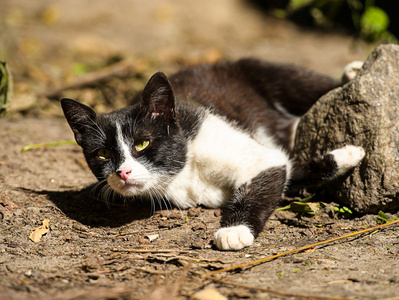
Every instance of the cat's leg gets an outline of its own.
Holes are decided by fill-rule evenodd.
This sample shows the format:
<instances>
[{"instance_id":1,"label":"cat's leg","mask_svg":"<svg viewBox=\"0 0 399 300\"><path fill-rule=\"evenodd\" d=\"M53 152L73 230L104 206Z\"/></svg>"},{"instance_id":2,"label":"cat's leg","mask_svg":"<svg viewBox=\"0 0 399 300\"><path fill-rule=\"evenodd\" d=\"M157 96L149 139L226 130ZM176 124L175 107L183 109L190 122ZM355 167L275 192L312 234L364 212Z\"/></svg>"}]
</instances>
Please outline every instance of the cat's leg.
<instances>
[{"instance_id":1,"label":"cat's leg","mask_svg":"<svg viewBox=\"0 0 399 300\"><path fill-rule=\"evenodd\" d=\"M306 162L301 163L295 162L293 163L289 178L284 194L288 195L295 193L302 188L311 187L315 187L343 175L358 165L365 155L365 152L363 148L350 145L331 151L326 154L317 156Z\"/></svg>"},{"instance_id":2,"label":"cat's leg","mask_svg":"<svg viewBox=\"0 0 399 300\"><path fill-rule=\"evenodd\" d=\"M282 194L305 187L315 186L343 175L356 166L363 158L365 153L363 148L349 145L332 151L326 154L318 156L305 163L293 163L287 167L273 167L262 172L248 183L243 185L237 189L232 200L223 210L222 223L222 228L215 233L215 243L218 248L222 250L238 250L251 245L255 239L263 229L265 223L274 210L280 203ZM289 173L289 180L286 181L287 170Z\"/></svg>"},{"instance_id":3,"label":"cat's leg","mask_svg":"<svg viewBox=\"0 0 399 300\"><path fill-rule=\"evenodd\" d=\"M231 201L224 207L222 217L222 228L215 233L215 243L218 248L222 250L238 250L251 245L254 240L263 229L266 221L275 209L279 205L286 181L286 166L281 167L273 167L262 172L254 178L248 183L244 184L237 189Z\"/></svg>"}]
</instances>

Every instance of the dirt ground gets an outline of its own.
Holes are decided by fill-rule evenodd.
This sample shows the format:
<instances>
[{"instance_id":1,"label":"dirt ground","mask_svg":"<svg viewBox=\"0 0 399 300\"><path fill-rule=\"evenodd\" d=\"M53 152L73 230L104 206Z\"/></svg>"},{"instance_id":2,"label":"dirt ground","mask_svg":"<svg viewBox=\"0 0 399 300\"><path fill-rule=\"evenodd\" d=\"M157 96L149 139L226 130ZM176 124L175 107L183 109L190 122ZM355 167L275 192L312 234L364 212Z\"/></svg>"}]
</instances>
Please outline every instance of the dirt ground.
<instances>
[{"instance_id":1,"label":"dirt ground","mask_svg":"<svg viewBox=\"0 0 399 300\"><path fill-rule=\"evenodd\" d=\"M54 1L3 0L0 12L0 60L6 60L14 74L15 90L9 114L0 121L0 299L315 299L399 299L399 227L394 225L267 261L206 277L210 272L243 263L247 263L378 225L376 216L354 216L348 219L325 210L319 217L304 217L287 211L274 214L253 246L237 252L219 252L213 245L213 234L219 226L220 211L198 207L183 212L162 203L155 207L148 203L112 200L105 202L96 199L96 180L87 167L78 146L45 147L25 152L20 148L32 144L73 140L73 135L62 116L58 101L42 96L54 90L83 80L116 62L133 66L129 74L56 93L55 98L66 96L76 98L103 112L124 105L126 98L142 87L148 77L156 70L171 72L183 65L249 56L301 65L338 78L344 64L357 59L364 60L371 48L343 34L310 30L273 18L238 0L202 1L176 0L167 2L161 1L120 0L113 2L104 0L71 2L66 0ZM31 231L41 225L44 219L50 219L50 230L36 244L28 238Z\"/></svg>"}]
</instances>

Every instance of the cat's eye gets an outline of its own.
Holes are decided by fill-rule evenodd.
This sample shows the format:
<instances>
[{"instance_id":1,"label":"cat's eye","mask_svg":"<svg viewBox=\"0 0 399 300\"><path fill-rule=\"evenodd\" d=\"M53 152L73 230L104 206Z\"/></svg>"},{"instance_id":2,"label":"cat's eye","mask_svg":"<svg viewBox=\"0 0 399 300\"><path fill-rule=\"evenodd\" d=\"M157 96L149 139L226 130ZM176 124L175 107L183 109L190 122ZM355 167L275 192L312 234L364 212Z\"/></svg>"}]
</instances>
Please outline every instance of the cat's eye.
<instances>
[{"instance_id":1,"label":"cat's eye","mask_svg":"<svg viewBox=\"0 0 399 300\"><path fill-rule=\"evenodd\" d=\"M111 156L111 151L107 149L103 148L97 151L97 154L98 158L105 160L110 158Z\"/></svg>"},{"instance_id":2,"label":"cat's eye","mask_svg":"<svg viewBox=\"0 0 399 300\"><path fill-rule=\"evenodd\" d=\"M143 150L148 147L148 146L150 142L148 140L144 140L138 143L134 146L134 149L139 152Z\"/></svg>"}]
</instances>

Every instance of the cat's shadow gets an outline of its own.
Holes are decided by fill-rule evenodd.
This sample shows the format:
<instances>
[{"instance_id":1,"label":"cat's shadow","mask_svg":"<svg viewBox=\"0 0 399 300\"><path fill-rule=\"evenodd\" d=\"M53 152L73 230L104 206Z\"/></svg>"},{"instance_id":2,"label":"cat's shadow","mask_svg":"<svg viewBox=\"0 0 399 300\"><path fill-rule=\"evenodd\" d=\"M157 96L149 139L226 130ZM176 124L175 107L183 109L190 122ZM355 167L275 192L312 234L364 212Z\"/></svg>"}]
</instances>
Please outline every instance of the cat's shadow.
<instances>
[{"instance_id":1,"label":"cat's shadow","mask_svg":"<svg viewBox=\"0 0 399 300\"><path fill-rule=\"evenodd\" d=\"M94 184L78 191L43 191L39 194L44 194L68 217L82 224L97 227L103 226L118 227L129 223L136 220L147 219L152 216L159 207L153 205L148 201L137 199L124 199L118 196L112 197L106 201L100 199L100 197L93 192Z\"/></svg>"}]
</instances>

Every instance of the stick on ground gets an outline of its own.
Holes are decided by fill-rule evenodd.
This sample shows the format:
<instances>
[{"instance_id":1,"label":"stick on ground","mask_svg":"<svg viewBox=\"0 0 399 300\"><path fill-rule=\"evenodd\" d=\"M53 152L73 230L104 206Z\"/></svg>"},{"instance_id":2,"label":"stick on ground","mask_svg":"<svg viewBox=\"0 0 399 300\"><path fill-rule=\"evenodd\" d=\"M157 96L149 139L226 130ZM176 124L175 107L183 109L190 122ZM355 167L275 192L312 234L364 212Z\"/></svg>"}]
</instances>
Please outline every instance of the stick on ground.
<instances>
[{"instance_id":1,"label":"stick on ground","mask_svg":"<svg viewBox=\"0 0 399 300\"><path fill-rule=\"evenodd\" d=\"M399 222L399 219L380 225L373 227L360 231L352 233L339 237L327 240L309 245L303 247L288 251L275 255L267 257L257 260L246 263L244 263L226 268L214 271L208 273L203 275L203 279L217 274L242 268L254 265L263 263L267 261L272 260L279 257L313 248L317 246L333 242L339 240L355 236L372 231L374 231L394 224Z\"/></svg>"}]
</instances>

